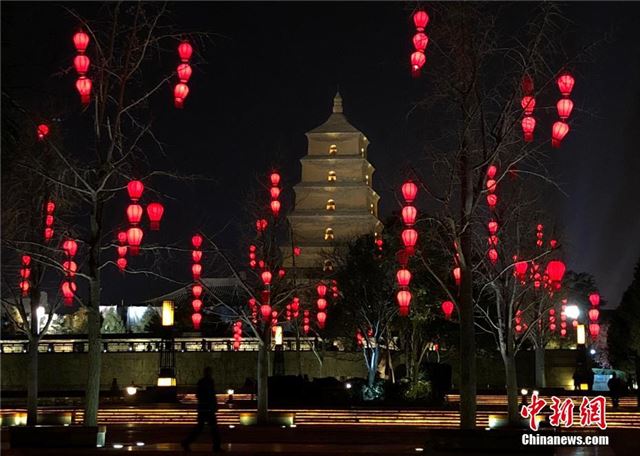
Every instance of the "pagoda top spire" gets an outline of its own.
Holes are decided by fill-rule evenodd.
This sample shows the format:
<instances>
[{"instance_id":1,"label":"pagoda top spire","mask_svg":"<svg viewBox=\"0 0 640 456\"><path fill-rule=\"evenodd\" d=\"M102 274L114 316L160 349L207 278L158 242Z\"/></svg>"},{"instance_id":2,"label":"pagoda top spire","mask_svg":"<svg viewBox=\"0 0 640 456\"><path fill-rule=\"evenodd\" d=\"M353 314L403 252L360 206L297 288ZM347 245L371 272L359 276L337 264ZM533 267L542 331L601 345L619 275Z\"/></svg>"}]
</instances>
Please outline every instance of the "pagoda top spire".
<instances>
[{"instance_id":1,"label":"pagoda top spire","mask_svg":"<svg viewBox=\"0 0 640 456\"><path fill-rule=\"evenodd\" d=\"M334 95L333 106L333 113L341 113L343 112L342 99L338 89L335 96Z\"/></svg>"}]
</instances>

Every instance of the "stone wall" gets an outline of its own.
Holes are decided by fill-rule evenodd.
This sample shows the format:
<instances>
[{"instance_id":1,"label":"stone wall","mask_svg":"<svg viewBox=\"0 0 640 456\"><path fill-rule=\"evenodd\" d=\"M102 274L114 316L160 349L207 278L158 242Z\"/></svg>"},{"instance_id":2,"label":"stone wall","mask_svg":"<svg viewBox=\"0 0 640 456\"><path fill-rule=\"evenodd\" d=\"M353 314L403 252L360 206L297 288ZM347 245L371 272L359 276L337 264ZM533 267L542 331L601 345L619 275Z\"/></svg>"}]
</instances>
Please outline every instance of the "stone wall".
<instances>
[{"instance_id":1,"label":"stone wall","mask_svg":"<svg viewBox=\"0 0 640 456\"><path fill-rule=\"evenodd\" d=\"M255 377L257 352L187 352L176 354L177 382L179 386L194 386L200 376L204 366L211 366L219 389L238 388L244 384L246 379ZM117 378L119 385L123 387L132 382L142 386L155 385L159 364L159 353L104 353L103 358L101 384L104 389L108 389L113 378ZM41 391L82 390L86 382L87 354L69 354L41 353L39 359L39 381ZM345 378L367 376L362 353L326 352L321 366L313 352L301 352L302 372L312 378L328 377ZM576 353L573 349L547 351L546 359L548 387L567 387L571 385ZM23 391L26 387L28 358L26 354L2 354L1 386L4 391ZM500 357L496 352L495 356L478 357L478 385L479 389L504 387L504 371ZM534 363L533 352L521 352L517 359L518 364L519 386L530 386L534 384ZM284 352L285 374L294 375L298 373L296 352ZM454 356L442 361L452 365L454 386L458 377L458 361ZM396 356L393 365L398 368L403 362L403 356Z\"/></svg>"}]
</instances>

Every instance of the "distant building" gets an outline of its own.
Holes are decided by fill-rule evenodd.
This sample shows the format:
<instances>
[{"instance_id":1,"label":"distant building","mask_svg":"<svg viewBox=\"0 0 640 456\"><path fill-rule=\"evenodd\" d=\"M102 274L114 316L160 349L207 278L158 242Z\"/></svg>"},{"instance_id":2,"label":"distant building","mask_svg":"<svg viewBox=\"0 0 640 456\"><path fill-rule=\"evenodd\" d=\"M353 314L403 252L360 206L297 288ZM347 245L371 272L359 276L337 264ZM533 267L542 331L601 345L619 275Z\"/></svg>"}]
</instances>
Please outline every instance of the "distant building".
<instances>
[{"instance_id":1,"label":"distant building","mask_svg":"<svg viewBox=\"0 0 640 456\"><path fill-rule=\"evenodd\" d=\"M337 93L334 99L333 111L326 122L307 133L308 143L308 153L300 160L302 168L301 182L295 186L295 207L288 217L293 230L294 244L300 248L300 255L295 258L297 268L332 268L327 257L335 248L365 234L379 235L383 227L378 217L378 194L372 189L372 177L375 169L367 159L368 140L365 135L348 122L343 112L341 95ZM284 257L289 258L287 266L291 266L290 254Z\"/></svg>"}]
</instances>

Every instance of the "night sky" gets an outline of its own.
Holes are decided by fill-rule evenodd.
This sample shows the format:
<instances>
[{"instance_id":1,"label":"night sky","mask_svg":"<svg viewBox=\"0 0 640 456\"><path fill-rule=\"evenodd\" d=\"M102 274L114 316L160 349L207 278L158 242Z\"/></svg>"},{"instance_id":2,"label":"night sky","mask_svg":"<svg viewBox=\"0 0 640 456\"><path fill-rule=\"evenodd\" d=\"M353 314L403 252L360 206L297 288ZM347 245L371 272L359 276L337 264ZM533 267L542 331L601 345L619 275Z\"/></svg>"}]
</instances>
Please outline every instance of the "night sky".
<instances>
[{"instance_id":1,"label":"night sky","mask_svg":"<svg viewBox=\"0 0 640 456\"><path fill-rule=\"evenodd\" d=\"M230 249L237 249L247 188L274 165L282 171L285 186L297 183L300 171L298 159L306 153L305 132L326 121L338 83L348 119L370 139L369 159L376 168L374 187L382 197L380 208L382 217L396 209L390 190L401 180L401 166L422 156L415 133L437 119L408 119L407 114L422 94L421 82L410 79L407 60L410 52L410 5L404 2L390 3L198 3L171 4L172 21L184 29L211 32L213 40L198 50L198 62L190 83L191 92L182 113L172 108L171 87L166 87L166 100L155 100L156 131L166 146L167 156L160 164L184 172L206 174L212 181L164 189L176 199L168 200L163 235L186 238L194 230L203 228L216 233L219 241ZM566 260L571 269L593 273L605 298L615 306L631 279L633 267L640 254L640 128L640 43L636 32L640 17L640 3L567 3L563 8L575 31L570 46L577 47L608 37L590 60L576 69L576 84L572 97L580 110L573 120L570 134L552 161L553 172L569 197L555 197L549 201L564 228ZM37 111L37 101L50 96L69 98L69 104L77 103L72 76L53 76L70 63L73 53L71 36L77 24L58 3L2 3L2 89ZM97 4L68 4L90 18L96 13ZM159 64L172 71L178 56L163 56ZM147 298L150 290L130 287L134 298ZM108 298L120 300L117 292L107 291ZM158 284L158 292L172 286ZM185 227L185 220L192 220L192 227ZM428 61L424 78L429 78Z\"/></svg>"}]
</instances>

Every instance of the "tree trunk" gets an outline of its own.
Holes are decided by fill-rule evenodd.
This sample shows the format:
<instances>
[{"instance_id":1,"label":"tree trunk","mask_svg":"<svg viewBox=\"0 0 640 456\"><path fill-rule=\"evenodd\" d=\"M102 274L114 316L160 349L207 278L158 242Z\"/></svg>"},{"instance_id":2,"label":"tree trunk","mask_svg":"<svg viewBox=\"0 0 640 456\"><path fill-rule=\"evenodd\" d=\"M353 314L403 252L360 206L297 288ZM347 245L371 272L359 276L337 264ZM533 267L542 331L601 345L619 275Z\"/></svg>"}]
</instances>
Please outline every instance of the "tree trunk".
<instances>
[{"instance_id":1,"label":"tree trunk","mask_svg":"<svg viewBox=\"0 0 640 456\"><path fill-rule=\"evenodd\" d=\"M260 345L258 353L257 370L257 424L262 425L268 424L268 388L269 366L269 341L266 341ZM269 331L268 327L265 332Z\"/></svg>"},{"instance_id":2,"label":"tree trunk","mask_svg":"<svg viewBox=\"0 0 640 456\"><path fill-rule=\"evenodd\" d=\"M29 371L27 389L27 426L34 426L37 424L38 406L38 338L31 337L29 344L29 368L28 366Z\"/></svg>"},{"instance_id":3,"label":"tree trunk","mask_svg":"<svg viewBox=\"0 0 640 456\"><path fill-rule=\"evenodd\" d=\"M368 366L367 365L368 371L367 385L371 388L373 387L375 382L377 371L378 362L379 354L379 348L376 346L372 351Z\"/></svg>"},{"instance_id":4,"label":"tree trunk","mask_svg":"<svg viewBox=\"0 0 640 456\"><path fill-rule=\"evenodd\" d=\"M296 359L298 374L298 376L302 376L302 366L301 347L301 343L299 329L298 327L296 330Z\"/></svg>"},{"instance_id":5,"label":"tree trunk","mask_svg":"<svg viewBox=\"0 0 640 456\"><path fill-rule=\"evenodd\" d=\"M518 390L515 357L511 352L502 354L506 376L506 384L508 404L508 416L510 424L516 426L520 423L520 419L518 407Z\"/></svg>"},{"instance_id":6,"label":"tree trunk","mask_svg":"<svg viewBox=\"0 0 640 456\"><path fill-rule=\"evenodd\" d=\"M546 386L545 356L545 348L541 345L537 345L535 349L535 383L538 388L545 388Z\"/></svg>"}]
</instances>

